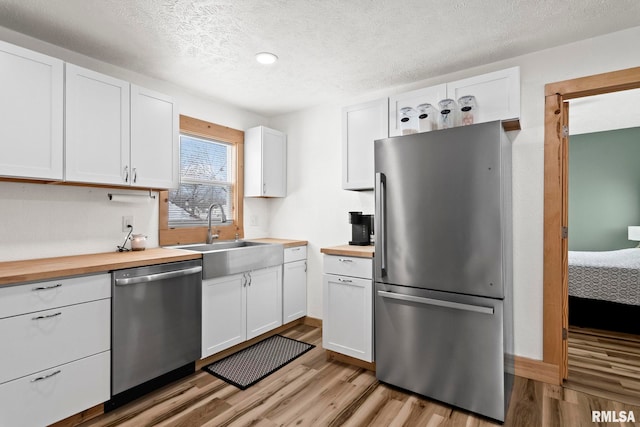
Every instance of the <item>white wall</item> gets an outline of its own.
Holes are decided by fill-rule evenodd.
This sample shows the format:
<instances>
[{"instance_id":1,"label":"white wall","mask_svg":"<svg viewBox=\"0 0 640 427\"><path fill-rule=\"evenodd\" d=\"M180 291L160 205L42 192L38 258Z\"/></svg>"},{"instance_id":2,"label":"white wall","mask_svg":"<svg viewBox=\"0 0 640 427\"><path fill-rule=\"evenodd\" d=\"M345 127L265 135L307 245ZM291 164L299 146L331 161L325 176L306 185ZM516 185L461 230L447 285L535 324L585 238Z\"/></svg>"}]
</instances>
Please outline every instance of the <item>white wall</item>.
<instances>
[{"instance_id":1,"label":"white wall","mask_svg":"<svg viewBox=\"0 0 640 427\"><path fill-rule=\"evenodd\" d=\"M122 243L126 234L121 232L121 216L135 214L135 232L149 235L148 247L158 246L158 203L132 204L107 203L106 194L111 190L53 185L0 183L0 261L112 251ZM4 28L0 26L0 40L36 51L170 95L177 100L180 113L233 128L243 130L266 122L265 117L210 99L201 98L172 84L141 75L132 71L117 67ZM267 203L263 200L249 200L244 207L245 217L254 217L256 225L245 226L245 234L250 237L266 237L269 214Z\"/></svg>"},{"instance_id":2,"label":"white wall","mask_svg":"<svg viewBox=\"0 0 640 427\"><path fill-rule=\"evenodd\" d=\"M640 52L636 42L640 39L640 27L631 29L426 80L402 87L342 100L335 103L269 119L269 126L288 133L288 174L289 194L285 199L270 201L270 235L309 239L308 302L309 316L322 317L321 247L346 243L351 236L346 213L351 210L361 210L367 213L373 212L373 198L371 192L354 192L341 190L341 107L393 94L519 65L521 69L521 131L512 133L513 151L514 298L515 354L535 359L542 359L543 267L543 209L544 85L548 83L636 66L640 65Z\"/></svg>"}]
</instances>

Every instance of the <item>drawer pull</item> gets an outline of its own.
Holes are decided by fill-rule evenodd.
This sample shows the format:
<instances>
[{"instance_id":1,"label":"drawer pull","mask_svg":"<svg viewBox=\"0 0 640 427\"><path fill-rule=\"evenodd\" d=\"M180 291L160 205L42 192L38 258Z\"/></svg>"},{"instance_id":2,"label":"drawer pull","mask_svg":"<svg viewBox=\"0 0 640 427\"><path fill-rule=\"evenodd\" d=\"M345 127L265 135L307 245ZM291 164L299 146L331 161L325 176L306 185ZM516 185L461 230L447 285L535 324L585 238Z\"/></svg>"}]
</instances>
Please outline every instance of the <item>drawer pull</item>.
<instances>
[{"instance_id":1,"label":"drawer pull","mask_svg":"<svg viewBox=\"0 0 640 427\"><path fill-rule=\"evenodd\" d=\"M38 377L30 381L32 382L32 383L40 381L45 380L54 376L62 372L60 371L62 370L58 370L56 371L55 371L50 374Z\"/></svg>"},{"instance_id":2,"label":"drawer pull","mask_svg":"<svg viewBox=\"0 0 640 427\"><path fill-rule=\"evenodd\" d=\"M344 283L351 283L354 281L347 279L338 278L338 281Z\"/></svg>"},{"instance_id":3,"label":"drawer pull","mask_svg":"<svg viewBox=\"0 0 640 427\"><path fill-rule=\"evenodd\" d=\"M62 283L59 283L51 286L37 287L32 289L32 291L50 290L53 289L58 288L62 286Z\"/></svg>"},{"instance_id":4,"label":"drawer pull","mask_svg":"<svg viewBox=\"0 0 640 427\"><path fill-rule=\"evenodd\" d=\"M43 319L52 318L58 316L62 314L61 312L57 312L49 315L45 315L34 317L33 316L32 320L39 320Z\"/></svg>"},{"instance_id":5,"label":"drawer pull","mask_svg":"<svg viewBox=\"0 0 640 427\"><path fill-rule=\"evenodd\" d=\"M340 258L338 258L339 263L340 262L347 263L352 263L353 261L352 259Z\"/></svg>"},{"instance_id":6,"label":"drawer pull","mask_svg":"<svg viewBox=\"0 0 640 427\"><path fill-rule=\"evenodd\" d=\"M299 251L302 249L299 247L295 248L293 248L289 251L293 252L295 251Z\"/></svg>"}]
</instances>

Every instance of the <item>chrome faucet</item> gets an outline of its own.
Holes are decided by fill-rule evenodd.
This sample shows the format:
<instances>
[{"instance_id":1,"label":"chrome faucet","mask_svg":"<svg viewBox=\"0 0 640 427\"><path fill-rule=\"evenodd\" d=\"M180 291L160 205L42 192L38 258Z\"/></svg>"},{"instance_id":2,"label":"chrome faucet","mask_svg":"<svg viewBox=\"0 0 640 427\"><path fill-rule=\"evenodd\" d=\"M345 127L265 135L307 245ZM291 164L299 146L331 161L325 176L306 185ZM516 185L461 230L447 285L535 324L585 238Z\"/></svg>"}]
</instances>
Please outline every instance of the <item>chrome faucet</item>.
<instances>
[{"instance_id":1,"label":"chrome faucet","mask_svg":"<svg viewBox=\"0 0 640 427\"><path fill-rule=\"evenodd\" d=\"M221 221L222 223L226 222L226 216L222 205L218 203L214 203L209 206L208 211L208 231L206 241L207 245L208 244L212 243L214 239L216 239L220 236L217 234L212 234L211 227L211 217L212 209L217 206L220 210L221 214Z\"/></svg>"}]
</instances>

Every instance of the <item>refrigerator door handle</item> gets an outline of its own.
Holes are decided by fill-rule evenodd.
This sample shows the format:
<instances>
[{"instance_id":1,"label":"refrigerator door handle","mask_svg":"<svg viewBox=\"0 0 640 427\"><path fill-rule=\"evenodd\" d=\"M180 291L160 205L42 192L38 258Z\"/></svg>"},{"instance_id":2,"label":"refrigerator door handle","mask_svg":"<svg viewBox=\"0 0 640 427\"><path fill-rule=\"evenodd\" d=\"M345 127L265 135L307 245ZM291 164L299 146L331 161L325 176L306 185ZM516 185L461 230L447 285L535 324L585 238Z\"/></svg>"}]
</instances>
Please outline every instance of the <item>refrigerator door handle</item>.
<instances>
[{"instance_id":1,"label":"refrigerator door handle","mask_svg":"<svg viewBox=\"0 0 640 427\"><path fill-rule=\"evenodd\" d=\"M385 227L386 220L385 216L386 206L386 176L382 173L376 173L375 191L376 195L375 202L375 218L379 218L376 225L377 240L378 239L380 249L380 277L386 276L386 225Z\"/></svg>"},{"instance_id":2,"label":"refrigerator door handle","mask_svg":"<svg viewBox=\"0 0 640 427\"><path fill-rule=\"evenodd\" d=\"M429 298L420 297L379 290L377 293L380 297L405 301L448 308L492 315L494 314L494 308L492 307L479 306L442 300Z\"/></svg>"}]
</instances>

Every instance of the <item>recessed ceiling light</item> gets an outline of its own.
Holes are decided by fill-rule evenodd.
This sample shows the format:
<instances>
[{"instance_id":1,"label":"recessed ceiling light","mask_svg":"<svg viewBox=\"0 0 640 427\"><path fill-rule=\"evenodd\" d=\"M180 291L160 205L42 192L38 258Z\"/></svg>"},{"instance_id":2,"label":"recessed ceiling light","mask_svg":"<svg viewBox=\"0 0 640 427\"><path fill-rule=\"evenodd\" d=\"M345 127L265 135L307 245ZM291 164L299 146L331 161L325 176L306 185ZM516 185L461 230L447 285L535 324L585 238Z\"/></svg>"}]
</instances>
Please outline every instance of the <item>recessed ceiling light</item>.
<instances>
[{"instance_id":1,"label":"recessed ceiling light","mask_svg":"<svg viewBox=\"0 0 640 427\"><path fill-rule=\"evenodd\" d=\"M278 59L278 58L275 54L268 52L260 52L255 55L256 61L262 64L271 64L275 63Z\"/></svg>"}]
</instances>

